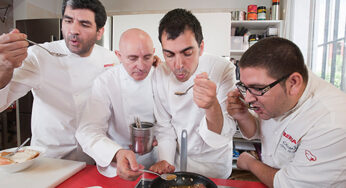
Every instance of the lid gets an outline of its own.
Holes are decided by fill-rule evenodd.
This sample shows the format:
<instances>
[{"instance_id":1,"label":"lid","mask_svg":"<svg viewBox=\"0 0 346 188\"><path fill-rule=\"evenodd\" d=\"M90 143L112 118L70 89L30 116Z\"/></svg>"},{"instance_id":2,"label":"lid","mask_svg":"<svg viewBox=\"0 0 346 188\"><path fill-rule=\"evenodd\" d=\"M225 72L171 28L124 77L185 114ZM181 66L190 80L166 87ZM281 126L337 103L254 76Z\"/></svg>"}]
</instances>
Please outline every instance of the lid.
<instances>
[{"instance_id":1,"label":"lid","mask_svg":"<svg viewBox=\"0 0 346 188\"><path fill-rule=\"evenodd\" d=\"M279 0L272 0L273 3L279 3L281 1Z\"/></svg>"}]
</instances>

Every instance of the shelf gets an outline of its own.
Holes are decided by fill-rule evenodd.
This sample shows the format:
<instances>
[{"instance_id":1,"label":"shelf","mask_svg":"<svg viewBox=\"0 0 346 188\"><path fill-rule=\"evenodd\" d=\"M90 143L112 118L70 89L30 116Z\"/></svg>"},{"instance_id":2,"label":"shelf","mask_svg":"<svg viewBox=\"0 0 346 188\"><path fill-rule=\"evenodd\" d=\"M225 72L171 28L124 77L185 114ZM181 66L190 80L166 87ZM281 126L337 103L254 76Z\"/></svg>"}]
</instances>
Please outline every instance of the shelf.
<instances>
[{"instance_id":1,"label":"shelf","mask_svg":"<svg viewBox=\"0 0 346 188\"><path fill-rule=\"evenodd\" d=\"M268 28L269 26L280 27L280 26L283 21L281 20L252 20L248 21L231 21L231 27L244 27L250 30L264 30Z\"/></svg>"},{"instance_id":2,"label":"shelf","mask_svg":"<svg viewBox=\"0 0 346 188\"><path fill-rule=\"evenodd\" d=\"M231 57L232 56L240 56L247 50L230 50Z\"/></svg>"}]
</instances>

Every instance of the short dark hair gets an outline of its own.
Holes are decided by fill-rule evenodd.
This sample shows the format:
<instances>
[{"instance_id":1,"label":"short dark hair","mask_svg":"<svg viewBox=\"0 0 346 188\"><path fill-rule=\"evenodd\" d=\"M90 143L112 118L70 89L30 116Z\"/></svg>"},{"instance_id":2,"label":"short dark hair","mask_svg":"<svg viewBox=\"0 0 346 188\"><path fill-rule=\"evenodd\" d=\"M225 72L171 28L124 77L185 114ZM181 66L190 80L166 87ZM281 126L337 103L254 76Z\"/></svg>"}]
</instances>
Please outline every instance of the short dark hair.
<instances>
[{"instance_id":1,"label":"short dark hair","mask_svg":"<svg viewBox=\"0 0 346 188\"><path fill-rule=\"evenodd\" d=\"M307 83L308 77L308 71L306 65L305 65L303 56L298 46L292 42L286 39L278 37L268 37L260 40L248 49L242 56L238 64L240 68L256 67L260 68L264 68L271 77L275 79L278 79L284 76L292 73L297 72L301 74L305 83Z\"/></svg>"},{"instance_id":2,"label":"short dark hair","mask_svg":"<svg viewBox=\"0 0 346 188\"><path fill-rule=\"evenodd\" d=\"M65 12L66 6L69 6L73 9L88 9L94 12L95 14L95 21L97 26L97 30L98 30L104 26L106 22L107 17L105 9L101 2L98 0L64 0L62 6L62 16L64 16Z\"/></svg>"},{"instance_id":3,"label":"short dark hair","mask_svg":"<svg viewBox=\"0 0 346 188\"><path fill-rule=\"evenodd\" d=\"M179 8L170 11L160 20L159 31L159 41L162 42L161 38L163 32L167 32L167 39L175 39L182 33L186 30L189 29L193 32L194 32L195 38L199 46L200 46L201 43L203 39L202 29L200 23L196 17L189 11L184 9Z\"/></svg>"}]
</instances>

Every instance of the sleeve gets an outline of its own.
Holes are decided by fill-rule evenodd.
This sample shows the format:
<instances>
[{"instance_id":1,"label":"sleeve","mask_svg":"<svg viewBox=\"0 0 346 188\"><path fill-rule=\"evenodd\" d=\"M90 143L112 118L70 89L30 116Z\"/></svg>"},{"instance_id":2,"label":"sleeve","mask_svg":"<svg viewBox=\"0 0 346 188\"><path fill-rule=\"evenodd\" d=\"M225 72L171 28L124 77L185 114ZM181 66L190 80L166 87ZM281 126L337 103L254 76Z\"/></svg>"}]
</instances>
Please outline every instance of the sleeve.
<instances>
[{"instance_id":1,"label":"sleeve","mask_svg":"<svg viewBox=\"0 0 346 188\"><path fill-rule=\"evenodd\" d=\"M29 48L29 54L28 56L23 62L21 67L15 69L14 71L12 80L8 83L6 87L1 89L0 92L0 112L5 110L11 104L16 100L28 93L32 88L38 89L39 88L40 78L40 68L37 62L39 62L38 61L35 55L30 50L32 48Z\"/></svg>"},{"instance_id":2,"label":"sleeve","mask_svg":"<svg viewBox=\"0 0 346 188\"><path fill-rule=\"evenodd\" d=\"M198 131L202 138L210 147L217 148L221 148L230 143L236 130L236 124L234 120L228 116L227 107L227 96L228 92L234 88L235 82L235 66L227 62L224 62L223 66L215 65L213 75L209 75L212 77L212 80L218 80L217 96L223 115L223 126L221 134L214 133L208 129L207 123L206 116L203 117L200 124L200 128ZM220 76L216 79L215 76ZM218 73L222 72L222 74Z\"/></svg>"},{"instance_id":3,"label":"sleeve","mask_svg":"<svg viewBox=\"0 0 346 188\"><path fill-rule=\"evenodd\" d=\"M112 113L111 104L106 87L108 86L98 79L94 83L91 95L87 101L86 106L81 117L79 126L76 132L76 137L83 149L83 151L93 158L99 166L104 167L109 166L113 158L116 153L122 147L116 143L107 136L108 127L109 127L108 121Z\"/></svg>"},{"instance_id":4,"label":"sleeve","mask_svg":"<svg viewBox=\"0 0 346 188\"><path fill-rule=\"evenodd\" d=\"M156 69L152 77L152 85L154 97L154 114L157 121L157 125L155 127L155 135L158 142L158 147L157 145L158 153L158 161L165 160L172 165L174 165L175 154L176 150L176 142L177 136L173 127L171 123L171 116L168 112L164 104L167 100L167 98L164 94L164 83L162 79L158 79L158 73Z\"/></svg>"},{"instance_id":5,"label":"sleeve","mask_svg":"<svg viewBox=\"0 0 346 188\"><path fill-rule=\"evenodd\" d=\"M346 133L345 129L339 128L334 130L326 129L316 129L304 136L292 160L289 164L282 167L276 174L274 178L274 187L345 187L346 183L346 152L345 148L346 142ZM333 122L331 121L319 122L320 123L324 123L326 128ZM344 127L344 123L338 127Z\"/></svg>"}]
</instances>

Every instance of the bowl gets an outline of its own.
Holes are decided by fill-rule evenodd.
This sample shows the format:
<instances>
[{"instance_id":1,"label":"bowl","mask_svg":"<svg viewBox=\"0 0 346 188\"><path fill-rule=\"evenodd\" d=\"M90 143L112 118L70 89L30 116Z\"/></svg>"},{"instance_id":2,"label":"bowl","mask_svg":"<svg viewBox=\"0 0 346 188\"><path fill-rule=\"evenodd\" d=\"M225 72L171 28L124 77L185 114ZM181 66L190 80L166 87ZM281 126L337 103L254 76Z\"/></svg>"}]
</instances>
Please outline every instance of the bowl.
<instances>
[{"instance_id":1,"label":"bowl","mask_svg":"<svg viewBox=\"0 0 346 188\"><path fill-rule=\"evenodd\" d=\"M4 165L0 165L0 170L3 171L7 172L12 173L18 172L24 170L32 165L36 160L40 158L45 151L45 149L41 147L35 146L24 146L21 150L27 149L31 149L39 152L40 154L36 157L32 159L20 163L16 163ZM11 148L0 151L0 153L3 152L10 152L14 151L17 147L13 148Z\"/></svg>"}]
</instances>

